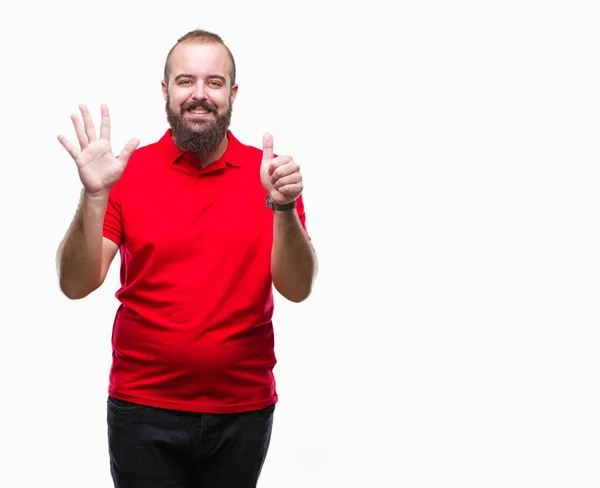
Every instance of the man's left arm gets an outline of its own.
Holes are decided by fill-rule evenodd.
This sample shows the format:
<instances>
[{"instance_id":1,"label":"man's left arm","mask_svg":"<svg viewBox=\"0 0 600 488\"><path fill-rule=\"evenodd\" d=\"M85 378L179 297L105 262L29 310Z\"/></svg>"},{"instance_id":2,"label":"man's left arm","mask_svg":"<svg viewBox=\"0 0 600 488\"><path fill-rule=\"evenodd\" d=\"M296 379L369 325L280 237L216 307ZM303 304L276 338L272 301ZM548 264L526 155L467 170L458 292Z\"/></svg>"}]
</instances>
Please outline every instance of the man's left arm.
<instances>
[{"instance_id":1,"label":"man's left arm","mask_svg":"<svg viewBox=\"0 0 600 488\"><path fill-rule=\"evenodd\" d=\"M317 258L313 247L300 220L295 204L303 190L303 184L299 166L290 156L280 156L274 157L273 148L273 140L271 134L264 134L263 139L263 157L261 165L261 181L268 195L267 203L273 210L273 244L271 258L271 271L273 283L278 292L287 299L294 302L301 302L310 296L317 272Z\"/></svg>"},{"instance_id":2,"label":"man's left arm","mask_svg":"<svg viewBox=\"0 0 600 488\"><path fill-rule=\"evenodd\" d=\"M285 211L274 210L273 245L272 249L271 272L274 286L281 295L293 302L300 302L306 299L310 295L317 272L318 265L314 249L299 219L297 212L293 209Z\"/></svg>"}]
</instances>

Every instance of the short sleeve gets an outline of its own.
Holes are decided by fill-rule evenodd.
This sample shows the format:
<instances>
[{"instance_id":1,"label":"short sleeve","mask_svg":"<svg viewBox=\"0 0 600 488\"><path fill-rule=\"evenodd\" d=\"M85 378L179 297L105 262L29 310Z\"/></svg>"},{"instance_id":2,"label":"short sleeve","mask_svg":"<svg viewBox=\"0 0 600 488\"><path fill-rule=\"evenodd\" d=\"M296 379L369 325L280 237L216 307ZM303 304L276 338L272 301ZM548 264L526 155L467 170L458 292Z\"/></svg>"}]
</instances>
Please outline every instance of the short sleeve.
<instances>
[{"instance_id":1,"label":"short sleeve","mask_svg":"<svg viewBox=\"0 0 600 488\"><path fill-rule=\"evenodd\" d=\"M123 241L124 236L120 200L120 186L118 181L111 189L104 220L103 229L103 236L115 242L119 247Z\"/></svg>"}]
</instances>

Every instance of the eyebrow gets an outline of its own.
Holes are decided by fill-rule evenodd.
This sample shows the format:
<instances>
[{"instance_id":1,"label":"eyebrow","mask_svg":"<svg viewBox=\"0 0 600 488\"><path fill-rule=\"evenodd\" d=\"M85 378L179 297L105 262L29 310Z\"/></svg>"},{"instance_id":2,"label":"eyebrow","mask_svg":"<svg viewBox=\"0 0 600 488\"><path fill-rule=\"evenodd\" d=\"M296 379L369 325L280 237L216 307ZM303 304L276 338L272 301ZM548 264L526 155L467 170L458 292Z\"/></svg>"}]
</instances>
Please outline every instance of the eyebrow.
<instances>
[{"instance_id":1,"label":"eyebrow","mask_svg":"<svg viewBox=\"0 0 600 488\"><path fill-rule=\"evenodd\" d=\"M226 79L222 76L217 74L211 74L206 77L209 79L218 79L222 81L224 83L226 83ZM178 81L183 78L196 78L193 75L184 73L179 75L175 77L174 81Z\"/></svg>"}]
</instances>

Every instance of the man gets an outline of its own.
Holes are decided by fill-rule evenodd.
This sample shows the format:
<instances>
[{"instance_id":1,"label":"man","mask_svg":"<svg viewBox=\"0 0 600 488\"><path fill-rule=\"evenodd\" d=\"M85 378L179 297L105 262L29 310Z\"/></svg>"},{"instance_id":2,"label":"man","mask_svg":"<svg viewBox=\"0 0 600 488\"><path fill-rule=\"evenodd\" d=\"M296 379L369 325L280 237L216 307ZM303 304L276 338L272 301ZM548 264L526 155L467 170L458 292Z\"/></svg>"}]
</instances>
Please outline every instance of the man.
<instances>
[{"instance_id":1,"label":"man","mask_svg":"<svg viewBox=\"0 0 600 488\"><path fill-rule=\"evenodd\" d=\"M76 162L83 188L78 211L57 252L60 288L69 299L82 299L100 286L118 249L121 257L121 286L116 295L120 302L113 326L113 354L107 408L110 465L115 487L187 487L240 488L255 487L267 452L277 396L272 372L275 362L272 321L274 287L288 300L299 303L309 297L317 270L316 258L306 230L302 197L303 183L298 164L289 156L274 156L272 136L263 135L262 150L240 143L228 129L237 89L234 57L218 35L197 29L180 38L167 57L162 87L170 128L158 142L138 149L139 141L133 138L115 158L109 142L110 123L108 108L103 105L99 138L87 107L81 106L83 125L76 114L72 116L80 150L60 134L58 139Z\"/></svg>"}]
</instances>

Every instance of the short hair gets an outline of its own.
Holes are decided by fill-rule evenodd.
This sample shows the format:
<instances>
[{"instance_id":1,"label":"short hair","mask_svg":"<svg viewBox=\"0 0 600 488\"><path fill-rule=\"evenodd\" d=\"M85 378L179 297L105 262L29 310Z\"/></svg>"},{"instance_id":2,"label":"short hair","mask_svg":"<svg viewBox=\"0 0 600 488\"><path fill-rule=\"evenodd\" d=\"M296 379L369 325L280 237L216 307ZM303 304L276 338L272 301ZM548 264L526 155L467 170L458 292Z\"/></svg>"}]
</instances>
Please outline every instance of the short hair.
<instances>
[{"instance_id":1,"label":"short hair","mask_svg":"<svg viewBox=\"0 0 600 488\"><path fill-rule=\"evenodd\" d=\"M176 43L170 50L165 61L164 74L164 81L168 84L169 72L169 61L173 51L180 43L187 42L210 43L214 43L223 45L227 51L232 64L230 75L231 81L231 86L235 85L236 71L235 60L230 50L219 35L212 32L200 29L194 29L178 39Z\"/></svg>"}]
</instances>

